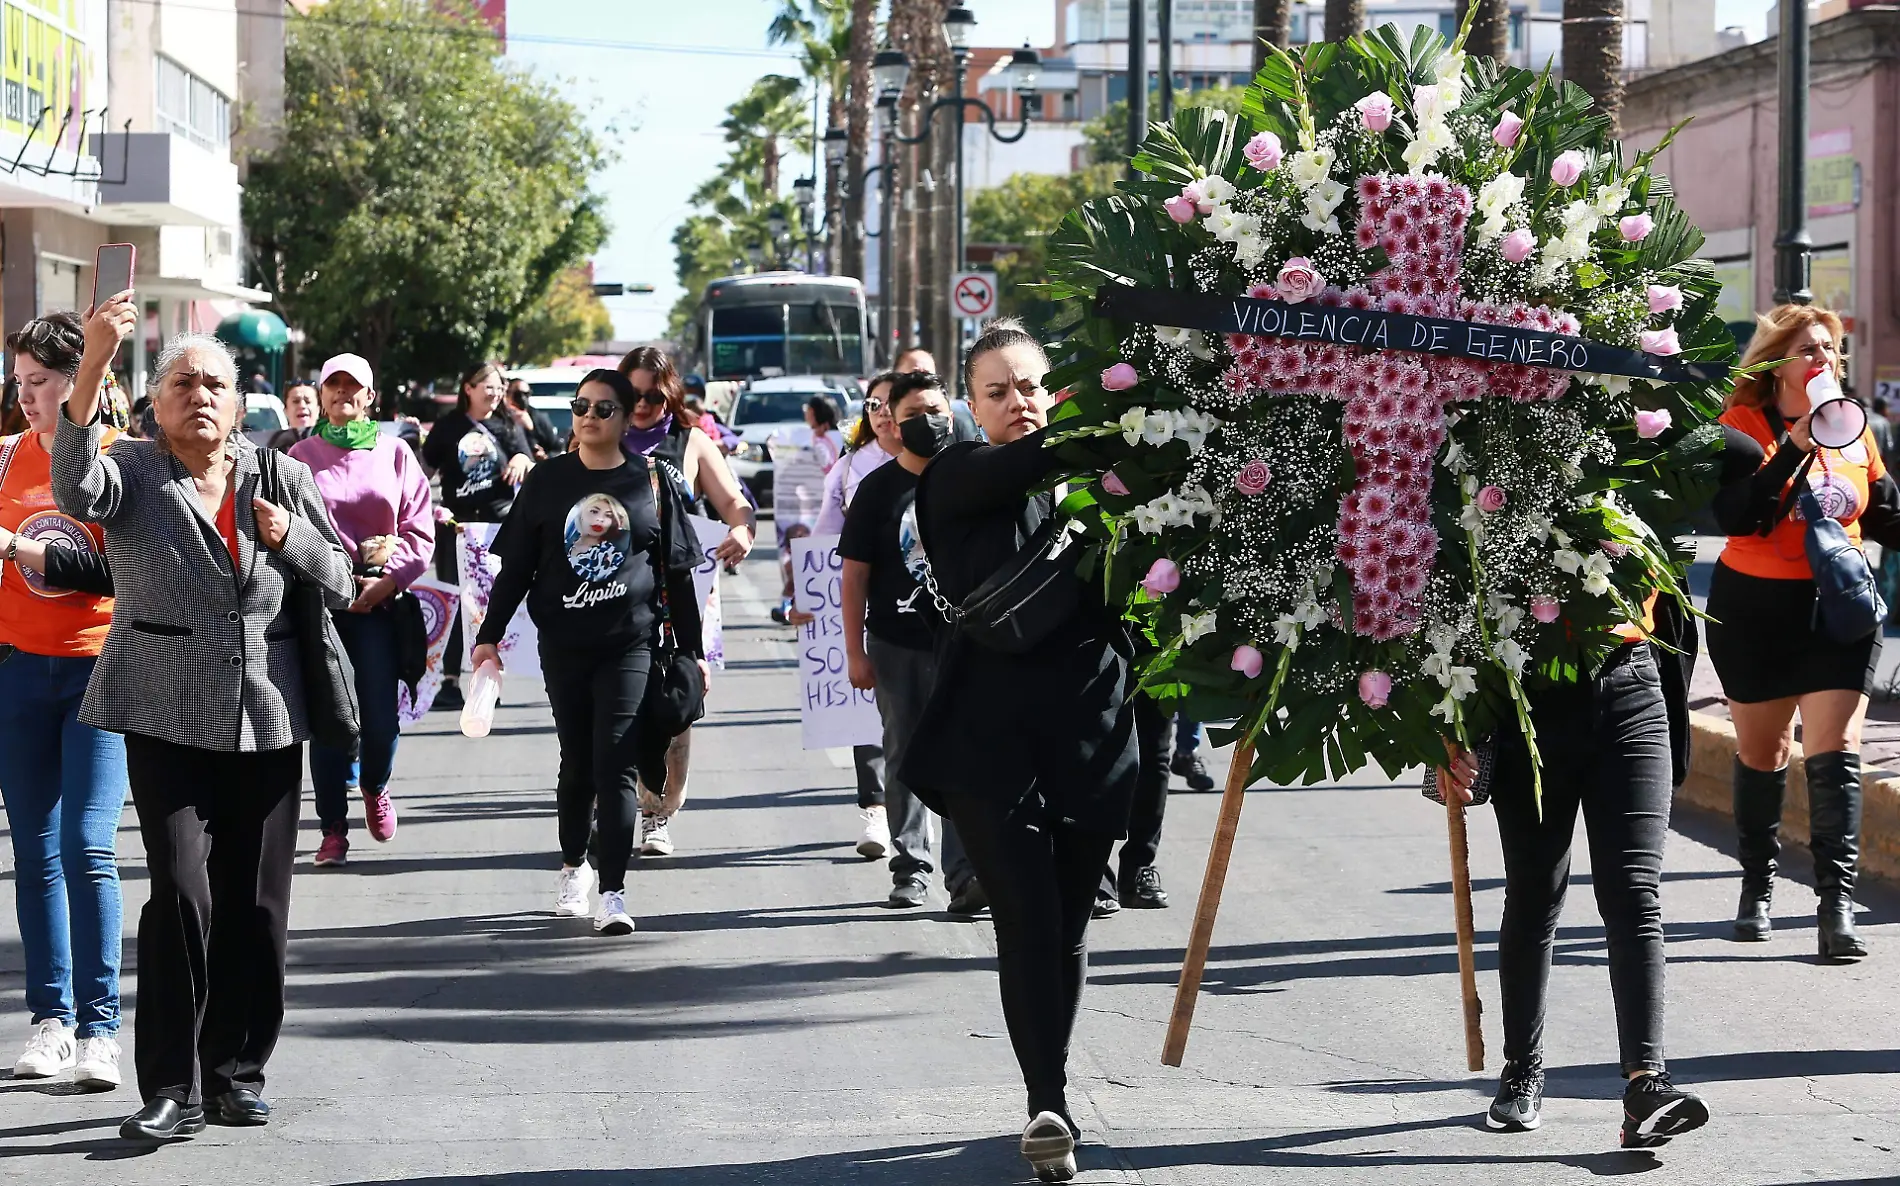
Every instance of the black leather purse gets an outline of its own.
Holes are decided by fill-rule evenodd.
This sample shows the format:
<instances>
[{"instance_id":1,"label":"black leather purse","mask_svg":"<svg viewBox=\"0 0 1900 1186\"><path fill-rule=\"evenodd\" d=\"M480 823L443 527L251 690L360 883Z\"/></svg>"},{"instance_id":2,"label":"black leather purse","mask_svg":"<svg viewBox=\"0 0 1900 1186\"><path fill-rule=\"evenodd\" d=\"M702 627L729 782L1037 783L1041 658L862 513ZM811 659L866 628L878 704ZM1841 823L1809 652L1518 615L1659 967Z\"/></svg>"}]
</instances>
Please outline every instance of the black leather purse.
<instances>
[{"instance_id":1,"label":"black leather purse","mask_svg":"<svg viewBox=\"0 0 1900 1186\"><path fill-rule=\"evenodd\" d=\"M354 756L359 752L361 719L353 668L324 599L324 590L286 569L286 605L296 630L306 713L311 739ZM287 508L277 453L260 448L259 455L264 499Z\"/></svg>"},{"instance_id":2,"label":"black leather purse","mask_svg":"<svg viewBox=\"0 0 1900 1186\"><path fill-rule=\"evenodd\" d=\"M661 534L656 570L660 607L660 640L653 659L643 711L643 728L671 740L705 715L705 683L696 657L681 651L675 632L669 592L673 513L660 481L659 463L649 458L649 473Z\"/></svg>"}]
</instances>

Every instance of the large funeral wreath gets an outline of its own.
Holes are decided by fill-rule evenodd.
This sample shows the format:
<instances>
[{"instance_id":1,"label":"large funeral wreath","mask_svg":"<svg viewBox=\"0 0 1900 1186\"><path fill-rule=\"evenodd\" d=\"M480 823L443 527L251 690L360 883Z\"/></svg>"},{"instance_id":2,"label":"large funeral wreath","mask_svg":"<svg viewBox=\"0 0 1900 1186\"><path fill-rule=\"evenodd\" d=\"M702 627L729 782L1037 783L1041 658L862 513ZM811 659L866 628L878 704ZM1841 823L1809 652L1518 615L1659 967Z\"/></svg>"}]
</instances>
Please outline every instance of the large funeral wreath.
<instances>
[{"instance_id":1,"label":"large funeral wreath","mask_svg":"<svg viewBox=\"0 0 1900 1186\"><path fill-rule=\"evenodd\" d=\"M1054 295L1091 303L1059 348L1048 386L1071 391L1051 420L1066 462L1102 475L1065 502L1100 538L1111 591L1151 636L1144 686L1203 720L1237 718L1258 755L1250 777L1285 783L1346 774L1375 759L1387 772L1443 759L1445 738L1468 743L1511 721L1529 732L1527 688L1583 678L1645 621L1649 595L1682 599L1687 558L1672 539L1709 491L1733 340L1714 310L1717 282L1650 149L1629 160L1581 88L1467 55L1427 29L1409 39L1391 27L1272 59L1253 81L1237 118L1199 107L1153 127L1133 165L1138 177L1071 213L1049 243Z\"/></svg>"}]
</instances>

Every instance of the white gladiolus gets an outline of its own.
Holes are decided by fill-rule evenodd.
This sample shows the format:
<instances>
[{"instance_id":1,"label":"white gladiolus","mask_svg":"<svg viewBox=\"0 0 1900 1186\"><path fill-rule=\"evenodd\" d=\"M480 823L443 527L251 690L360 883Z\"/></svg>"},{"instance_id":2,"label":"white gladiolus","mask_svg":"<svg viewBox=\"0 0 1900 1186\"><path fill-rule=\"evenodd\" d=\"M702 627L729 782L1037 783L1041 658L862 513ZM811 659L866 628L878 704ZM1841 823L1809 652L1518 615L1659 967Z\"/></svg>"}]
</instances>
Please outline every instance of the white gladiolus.
<instances>
[{"instance_id":1,"label":"white gladiolus","mask_svg":"<svg viewBox=\"0 0 1900 1186\"><path fill-rule=\"evenodd\" d=\"M1304 188L1312 188L1327 180L1335 161L1334 152L1328 148L1318 147L1313 149L1296 153L1290 159L1289 165L1294 182Z\"/></svg>"},{"instance_id":2,"label":"white gladiolus","mask_svg":"<svg viewBox=\"0 0 1900 1186\"><path fill-rule=\"evenodd\" d=\"M1451 669L1451 681L1448 687L1450 696L1457 700L1463 700L1476 691L1475 677L1477 673L1476 668L1465 666L1458 666Z\"/></svg>"},{"instance_id":3,"label":"white gladiolus","mask_svg":"<svg viewBox=\"0 0 1900 1186\"><path fill-rule=\"evenodd\" d=\"M1126 411L1117 422L1126 444L1133 446L1139 443L1143 436L1147 411L1144 407L1134 407Z\"/></svg>"},{"instance_id":4,"label":"white gladiolus","mask_svg":"<svg viewBox=\"0 0 1900 1186\"><path fill-rule=\"evenodd\" d=\"M1144 443L1157 447L1165 444L1173 438L1174 419L1171 413L1163 408L1147 413L1142 422L1141 436Z\"/></svg>"},{"instance_id":5,"label":"white gladiolus","mask_svg":"<svg viewBox=\"0 0 1900 1186\"><path fill-rule=\"evenodd\" d=\"M1560 548L1553 554L1553 561L1560 570L1569 574L1576 574L1581 570L1584 559L1578 552L1565 548Z\"/></svg>"},{"instance_id":6,"label":"white gladiolus","mask_svg":"<svg viewBox=\"0 0 1900 1186\"><path fill-rule=\"evenodd\" d=\"M1182 616L1183 643L1190 646L1215 631L1217 623L1217 610L1208 610L1202 613Z\"/></svg>"},{"instance_id":7,"label":"white gladiolus","mask_svg":"<svg viewBox=\"0 0 1900 1186\"><path fill-rule=\"evenodd\" d=\"M1510 671L1513 676L1521 676L1528 663L1529 655L1516 641L1507 638L1500 641L1494 649L1498 661Z\"/></svg>"},{"instance_id":8,"label":"white gladiolus","mask_svg":"<svg viewBox=\"0 0 1900 1186\"><path fill-rule=\"evenodd\" d=\"M1299 622L1289 615L1282 614L1273 621L1272 628L1276 645L1289 650L1297 649L1301 632Z\"/></svg>"}]
</instances>

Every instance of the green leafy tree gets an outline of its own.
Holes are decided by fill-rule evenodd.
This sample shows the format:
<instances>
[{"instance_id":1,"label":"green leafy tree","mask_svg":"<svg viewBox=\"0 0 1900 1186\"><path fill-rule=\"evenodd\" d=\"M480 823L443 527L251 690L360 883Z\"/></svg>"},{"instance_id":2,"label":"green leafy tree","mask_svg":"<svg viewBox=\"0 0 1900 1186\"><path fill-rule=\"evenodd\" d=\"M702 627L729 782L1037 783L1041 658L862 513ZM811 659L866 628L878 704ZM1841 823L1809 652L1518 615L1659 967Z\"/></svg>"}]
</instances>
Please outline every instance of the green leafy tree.
<instances>
[{"instance_id":1,"label":"green leafy tree","mask_svg":"<svg viewBox=\"0 0 1900 1186\"><path fill-rule=\"evenodd\" d=\"M1112 192L1121 169L1116 165L1098 164L1068 175L1014 174L999 186L973 193L968 200L969 240L973 243L1007 245L1015 248L996 257L1000 313L1021 317L1033 332L1049 329L1060 317L1061 308L1036 287L1048 283L1046 239L1071 211L1086 201Z\"/></svg>"},{"instance_id":2,"label":"green leafy tree","mask_svg":"<svg viewBox=\"0 0 1900 1186\"><path fill-rule=\"evenodd\" d=\"M500 350L562 272L597 250L607 231L589 186L606 159L579 110L497 56L497 41L460 3L418 4L410 0L331 0L306 15L291 15L286 38L284 136L278 147L254 159L243 206L256 263L287 317L307 333L315 351L354 350L393 377L435 378Z\"/></svg>"},{"instance_id":3,"label":"green leafy tree","mask_svg":"<svg viewBox=\"0 0 1900 1186\"><path fill-rule=\"evenodd\" d=\"M1085 123L1082 130L1092 163L1125 164L1127 159L1128 107L1126 100L1120 100L1107 107L1100 116ZM1246 88L1227 85L1221 85L1190 92L1176 92L1176 109L1202 107L1221 110L1231 115L1238 115ZM1149 109L1152 117L1157 110L1152 94Z\"/></svg>"},{"instance_id":4,"label":"green leafy tree","mask_svg":"<svg viewBox=\"0 0 1900 1186\"><path fill-rule=\"evenodd\" d=\"M593 289L590 274L586 268L570 267L559 274L542 297L511 329L508 357L517 364L543 366L560 357L584 352L590 343L612 339L614 327L612 316Z\"/></svg>"}]
</instances>

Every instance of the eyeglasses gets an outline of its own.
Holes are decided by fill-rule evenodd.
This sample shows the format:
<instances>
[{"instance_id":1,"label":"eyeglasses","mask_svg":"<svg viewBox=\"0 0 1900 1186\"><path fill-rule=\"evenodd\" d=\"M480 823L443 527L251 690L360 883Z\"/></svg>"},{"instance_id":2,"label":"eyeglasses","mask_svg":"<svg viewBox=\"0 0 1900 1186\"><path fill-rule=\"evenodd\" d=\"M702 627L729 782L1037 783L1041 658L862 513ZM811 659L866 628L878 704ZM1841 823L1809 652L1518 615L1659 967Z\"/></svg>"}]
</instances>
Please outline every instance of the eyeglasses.
<instances>
[{"instance_id":1,"label":"eyeglasses","mask_svg":"<svg viewBox=\"0 0 1900 1186\"><path fill-rule=\"evenodd\" d=\"M611 400L590 401L584 398L576 398L570 404L570 409L575 418L584 418L591 413L595 418L603 421L611 419L618 415L622 409L617 403Z\"/></svg>"}]
</instances>

